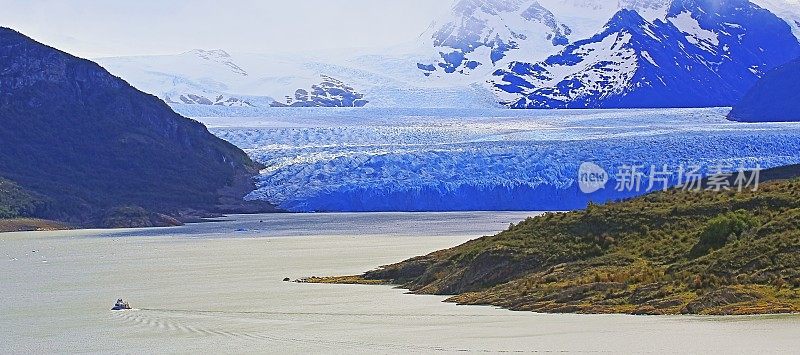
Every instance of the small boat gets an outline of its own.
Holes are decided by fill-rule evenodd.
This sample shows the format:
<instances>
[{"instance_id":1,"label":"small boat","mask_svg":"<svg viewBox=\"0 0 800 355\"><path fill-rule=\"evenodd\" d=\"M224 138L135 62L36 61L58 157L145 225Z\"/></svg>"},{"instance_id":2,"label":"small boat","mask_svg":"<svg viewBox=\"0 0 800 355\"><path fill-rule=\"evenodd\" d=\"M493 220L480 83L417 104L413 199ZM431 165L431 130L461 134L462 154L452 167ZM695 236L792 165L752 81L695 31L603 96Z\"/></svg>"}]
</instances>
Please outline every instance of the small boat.
<instances>
[{"instance_id":1,"label":"small boat","mask_svg":"<svg viewBox=\"0 0 800 355\"><path fill-rule=\"evenodd\" d=\"M122 299L121 298L117 300L114 306L111 310L127 310L131 309L130 305Z\"/></svg>"}]
</instances>

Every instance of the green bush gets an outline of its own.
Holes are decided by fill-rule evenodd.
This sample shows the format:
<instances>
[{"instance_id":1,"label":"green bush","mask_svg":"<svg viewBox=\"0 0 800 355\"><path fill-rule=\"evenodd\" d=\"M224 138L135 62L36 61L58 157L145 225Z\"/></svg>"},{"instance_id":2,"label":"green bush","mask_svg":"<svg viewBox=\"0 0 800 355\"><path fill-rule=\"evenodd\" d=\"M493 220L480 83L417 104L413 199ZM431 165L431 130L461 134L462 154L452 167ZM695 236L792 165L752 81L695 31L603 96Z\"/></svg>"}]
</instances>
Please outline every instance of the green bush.
<instances>
[{"instance_id":1,"label":"green bush","mask_svg":"<svg viewBox=\"0 0 800 355\"><path fill-rule=\"evenodd\" d=\"M717 216L709 220L700 235L697 244L693 250L693 254L696 256L704 254L713 249L717 249L724 246L734 237L740 236L745 232L759 225L758 221L748 212L743 210L739 210L735 212L731 212Z\"/></svg>"},{"instance_id":2,"label":"green bush","mask_svg":"<svg viewBox=\"0 0 800 355\"><path fill-rule=\"evenodd\" d=\"M10 208L6 206L0 206L0 219L5 218L13 218L18 216L18 214Z\"/></svg>"}]
</instances>

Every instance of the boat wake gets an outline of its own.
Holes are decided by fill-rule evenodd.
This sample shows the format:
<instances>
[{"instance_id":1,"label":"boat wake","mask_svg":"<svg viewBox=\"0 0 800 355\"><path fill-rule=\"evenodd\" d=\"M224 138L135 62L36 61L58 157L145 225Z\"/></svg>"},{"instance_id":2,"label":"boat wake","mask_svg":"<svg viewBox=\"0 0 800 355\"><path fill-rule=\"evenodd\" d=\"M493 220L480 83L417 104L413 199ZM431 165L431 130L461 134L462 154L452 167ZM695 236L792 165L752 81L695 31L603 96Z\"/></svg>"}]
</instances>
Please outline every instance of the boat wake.
<instances>
[{"instance_id":1,"label":"boat wake","mask_svg":"<svg viewBox=\"0 0 800 355\"><path fill-rule=\"evenodd\" d=\"M231 311L209 310L168 309L141 308L140 311L147 311L171 313L198 314L240 315L270 315L293 316L330 316L349 317L356 316L385 318L390 317L401 317L405 318L412 317L417 318L424 317L437 318L446 317L469 318L487 318L500 317L507 318L509 314L488 314L484 315L480 314L451 314L443 313L431 314L391 313L358 313L350 312L346 313L338 312L298 312L276 311Z\"/></svg>"},{"instance_id":2,"label":"boat wake","mask_svg":"<svg viewBox=\"0 0 800 355\"><path fill-rule=\"evenodd\" d=\"M497 317L493 315L413 314L369 314L302 312L273 312L267 311L237 312L202 310L159 309L142 308L112 313L115 320L126 326L176 335L192 337L223 337L231 340L248 341L278 342L292 344L301 347L324 347L334 349L375 349L387 351L448 352L483 352L488 350L461 348L454 348L395 343L377 343L336 339L323 339L311 337L283 336L274 332L274 321L285 321L284 316L306 316L317 317L321 316L394 317ZM271 330L260 331L236 328L252 327L260 321L266 325L259 328ZM490 352L523 352L515 350L500 350L494 349ZM278 319L269 316L279 316Z\"/></svg>"}]
</instances>

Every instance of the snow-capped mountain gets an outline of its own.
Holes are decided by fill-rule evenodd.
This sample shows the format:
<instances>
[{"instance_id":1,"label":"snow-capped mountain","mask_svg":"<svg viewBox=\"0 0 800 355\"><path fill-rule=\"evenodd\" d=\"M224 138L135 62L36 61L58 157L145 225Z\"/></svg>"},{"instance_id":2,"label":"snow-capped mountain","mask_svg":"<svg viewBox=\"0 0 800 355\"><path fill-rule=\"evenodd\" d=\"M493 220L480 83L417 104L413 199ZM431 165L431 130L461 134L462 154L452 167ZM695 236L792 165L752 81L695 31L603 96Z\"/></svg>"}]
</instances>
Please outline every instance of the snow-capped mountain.
<instances>
[{"instance_id":1,"label":"snow-capped mountain","mask_svg":"<svg viewBox=\"0 0 800 355\"><path fill-rule=\"evenodd\" d=\"M513 62L506 68L496 71L491 82L502 103L514 108L701 107L732 105L766 72L799 56L800 46L789 25L772 13L745 0L674 0L664 18L650 21L633 10L620 10L598 34L570 45L558 54L538 62Z\"/></svg>"},{"instance_id":2,"label":"snow-capped mountain","mask_svg":"<svg viewBox=\"0 0 800 355\"><path fill-rule=\"evenodd\" d=\"M256 98L232 90L231 83L248 80L250 76L234 59L231 55L223 50L206 50L196 49L177 55L141 56L133 57L99 58L95 60L112 73L125 79L141 90L155 95L170 104L213 105L237 107L252 107L258 105L258 101L271 101L270 97Z\"/></svg>"},{"instance_id":3,"label":"snow-capped mountain","mask_svg":"<svg viewBox=\"0 0 800 355\"><path fill-rule=\"evenodd\" d=\"M237 116L246 109L276 106L414 107L431 108L484 108L504 105L512 108L730 106L764 73L800 55L796 33L800 37L800 0L628 0L456 0L450 13L440 18L412 45L355 52L267 54L229 53L222 50L193 50L179 55L103 58L96 61L143 91L155 94L175 108L199 115L221 110L228 105Z\"/></svg>"},{"instance_id":4,"label":"snow-capped mountain","mask_svg":"<svg viewBox=\"0 0 800 355\"><path fill-rule=\"evenodd\" d=\"M232 57L228 53L223 50L218 49L216 50L209 50L209 51L198 49L196 49L189 52L204 60L213 62L218 63L228 68L233 72L240 75L244 76L248 75L246 71L233 62Z\"/></svg>"},{"instance_id":5,"label":"snow-capped mountain","mask_svg":"<svg viewBox=\"0 0 800 355\"><path fill-rule=\"evenodd\" d=\"M252 54L230 54L223 50L204 50L197 49L177 55L134 57L102 58L97 60L110 71L126 79L138 88L158 96L171 105L203 105L237 107L302 106L352 107L364 106L367 102L357 90L342 80L313 70L304 70L307 62L294 63L293 58Z\"/></svg>"},{"instance_id":6,"label":"snow-capped mountain","mask_svg":"<svg viewBox=\"0 0 800 355\"><path fill-rule=\"evenodd\" d=\"M322 106L357 107L366 105L377 107L498 107L496 99L487 86L482 84L485 79L460 83L437 83L424 81L416 66L417 55L404 52L317 53L313 54L297 53L282 54L230 53L220 50L193 50L176 55L100 58L94 59L113 73L128 81L140 90L156 95L181 112L205 112L204 106L212 106L217 113L223 105L237 108L268 108L272 106ZM230 114L238 114L239 110L231 110Z\"/></svg>"},{"instance_id":7,"label":"snow-capped mountain","mask_svg":"<svg viewBox=\"0 0 800 355\"><path fill-rule=\"evenodd\" d=\"M572 42L596 34L614 13L621 9L634 9L649 19L664 16L670 0L623 0L617 1L596 0L459 0L453 7L451 14L437 21L421 38L435 53L432 62L421 62L416 65L426 77L445 77L449 80L460 80L452 77L465 76L479 77L489 75L495 68L504 67L510 62L542 60L556 53Z\"/></svg>"},{"instance_id":8,"label":"snow-capped mountain","mask_svg":"<svg viewBox=\"0 0 800 355\"><path fill-rule=\"evenodd\" d=\"M453 11L456 18L435 29L431 36L433 46L438 49L440 58L436 63L428 64L420 63L418 66L427 76L438 72L467 74L481 67L491 67L506 56L508 52L524 50L530 53L549 53L553 47L563 46L569 43L568 36L572 35L572 29L565 24L559 22L555 15L536 1L512 0L493 1L479 0L461 0L454 6Z\"/></svg>"}]
</instances>

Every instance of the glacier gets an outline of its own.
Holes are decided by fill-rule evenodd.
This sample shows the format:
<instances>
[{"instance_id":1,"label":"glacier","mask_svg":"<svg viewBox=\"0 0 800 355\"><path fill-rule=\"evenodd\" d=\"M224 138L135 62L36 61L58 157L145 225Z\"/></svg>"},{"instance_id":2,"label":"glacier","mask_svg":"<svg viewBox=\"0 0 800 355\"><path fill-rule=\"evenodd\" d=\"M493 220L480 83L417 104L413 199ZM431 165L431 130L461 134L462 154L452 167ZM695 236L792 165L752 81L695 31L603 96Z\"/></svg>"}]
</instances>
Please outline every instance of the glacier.
<instances>
[{"instance_id":1,"label":"glacier","mask_svg":"<svg viewBox=\"0 0 800 355\"><path fill-rule=\"evenodd\" d=\"M475 210L565 210L585 207L590 202L601 203L641 194L634 191L616 191L612 186L590 195L580 193L576 183L578 168L582 162L594 162L614 175L624 163L662 166L701 165L707 174L711 166L722 164L770 167L800 163L800 123L741 124L725 120L729 108L677 109L562 110L441 109L313 108L283 109L273 108L263 117L194 117L208 126L211 132L243 149L253 158L266 166L249 198L267 200L289 211L452 211Z\"/></svg>"}]
</instances>

